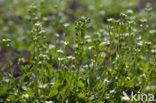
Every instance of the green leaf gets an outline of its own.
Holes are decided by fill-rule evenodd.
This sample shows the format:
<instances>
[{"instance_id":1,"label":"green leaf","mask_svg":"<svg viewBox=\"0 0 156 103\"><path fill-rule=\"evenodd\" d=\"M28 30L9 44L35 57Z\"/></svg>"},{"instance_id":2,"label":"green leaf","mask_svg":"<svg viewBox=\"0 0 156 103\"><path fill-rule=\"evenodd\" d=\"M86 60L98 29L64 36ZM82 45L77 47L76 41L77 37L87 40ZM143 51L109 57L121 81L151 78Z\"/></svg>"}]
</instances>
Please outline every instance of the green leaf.
<instances>
[{"instance_id":1,"label":"green leaf","mask_svg":"<svg viewBox=\"0 0 156 103\"><path fill-rule=\"evenodd\" d=\"M79 81L78 84L79 87L83 88L85 85L82 81Z\"/></svg>"},{"instance_id":2,"label":"green leaf","mask_svg":"<svg viewBox=\"0 0 156 103\"><path fill-rule=\"evenodd\" d=\"M13 63L11 60L9 60L8 65L10 67L12 67Z\"/></svg>"},{"instance_id":3,"label":"green leaf","mask_svg":"<svg viewBox=\"0 0 156 103\"><path fill-rule=\"evenodd\" d=\"M56 88L54 88L50 91L49 96L50 97L52 97L58 94L58 89Z\"/></svg>"},{"instance_id":4,"label":"green leaf","mask_svg":"<svg viewBox=\"0 0 156 103\"><path fill-rule=\"evenodd\" d=\"M3 73L6 68L2 67L1 70Z\"/></svg>"},{"instance_id":5,"label":"green leaf","mask_svg":"<svg viewBox=\"0 0 156 103\"><path fill-rule=\"evenodd\" d=\"M85 94L81 93L79 93L78 96L79 98L84 99L85 99Z\"/></svg>"}]
</instances>

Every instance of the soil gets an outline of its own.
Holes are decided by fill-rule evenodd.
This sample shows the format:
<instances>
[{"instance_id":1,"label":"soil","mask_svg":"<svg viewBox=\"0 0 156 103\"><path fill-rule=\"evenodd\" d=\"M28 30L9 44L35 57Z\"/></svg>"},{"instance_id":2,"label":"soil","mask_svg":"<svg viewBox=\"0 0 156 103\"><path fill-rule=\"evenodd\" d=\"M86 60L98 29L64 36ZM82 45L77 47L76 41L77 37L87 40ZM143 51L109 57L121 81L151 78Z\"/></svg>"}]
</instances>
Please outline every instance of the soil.
<instances>
[{"instance_id":1,"label":"soil","mask_svg":"<svg viewBox=\"0 0 156 103\"><path fill-rule=\"evenodd\" d=\"M8 66L8 57L9 55L9 60L11 60L13 64L12 67L13 75L14 77L18 77L22 75L22 70L21 70L19 65L18 64L18 59L19 59L16 55L16 54L21 55L25 55L30 56L30 53L26 51L19 51L12 49L14 48L9 48L7 53L7 49L1 46L0 45L1 50L0 48L0 73L3 74L10 73L10 70Z\"/></svg>"}]
</instances>

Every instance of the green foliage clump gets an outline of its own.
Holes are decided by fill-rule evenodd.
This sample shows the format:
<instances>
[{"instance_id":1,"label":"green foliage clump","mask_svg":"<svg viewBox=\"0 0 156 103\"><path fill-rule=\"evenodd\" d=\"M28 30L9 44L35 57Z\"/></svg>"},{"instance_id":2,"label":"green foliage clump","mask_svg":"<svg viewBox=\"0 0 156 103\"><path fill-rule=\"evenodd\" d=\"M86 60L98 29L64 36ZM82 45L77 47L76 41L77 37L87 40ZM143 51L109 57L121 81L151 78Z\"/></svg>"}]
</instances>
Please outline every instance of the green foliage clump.
<instances>
[{"instance_id":1,"label":"green foliage clump","mask_svg":"<svg viewBox=\"0 0 156 103\"><path fill-rule=\"evenodd\" d=\"M139 4L138 4L137 0L121 0L115 1L116 5L114 7L114 0L108 0L82 0L79 1L75 0L72 1L68 0L52 0L30 1L24 0L22 1L18 0L5 3L0 11L2 14L2 18L0 18L0 27L2 28L0 31L2 41L0 43L3 48L7 48L7 57L9 72L0 74L0 102L23 103L32 102L54 103L111 103L134 102L123 98L123 92L128 93L132 91L135 93L150 93L155 95L156 87L155 77L156 69L156 55L155 34L154 11L156 10L148 6L141 13L135 10ZM22 75L18 77L14 77L14 64L9 53L10 48L14 48L20 51L25 50L30 53L30 57L25 57L25 55L19 54L15 54L18 58L18 66L22 72ZM1 72L8 68L6 67L1 67ZM23 5L27 9L22 9ZM11 12L13 8L13 13Z\"/></svg>"}]
</instances>

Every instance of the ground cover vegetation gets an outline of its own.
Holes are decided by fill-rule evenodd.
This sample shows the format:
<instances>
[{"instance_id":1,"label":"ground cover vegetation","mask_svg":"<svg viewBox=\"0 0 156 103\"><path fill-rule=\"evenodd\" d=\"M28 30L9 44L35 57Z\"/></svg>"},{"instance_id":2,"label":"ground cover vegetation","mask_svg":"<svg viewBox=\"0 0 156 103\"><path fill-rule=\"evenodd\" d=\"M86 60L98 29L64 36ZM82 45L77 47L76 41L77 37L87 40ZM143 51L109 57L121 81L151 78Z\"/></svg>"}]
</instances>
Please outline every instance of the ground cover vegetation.
<instances>
[{"instance_id":1,"label":"ground cover vegetation","mask_svg":"<svg viewBox=\"0 0 156 103\"><path fill-rule=\"evenodd\" d=\"M141 93L152 94L156 97L156 40L156 13L156 0L85 0L0 0L0 79L0 102L11 103L137 103L142 102L141 100L137 101L132 101L123 97L123 92L130 95L132 91L136 94Z\"/></svg>"}]
</instances>

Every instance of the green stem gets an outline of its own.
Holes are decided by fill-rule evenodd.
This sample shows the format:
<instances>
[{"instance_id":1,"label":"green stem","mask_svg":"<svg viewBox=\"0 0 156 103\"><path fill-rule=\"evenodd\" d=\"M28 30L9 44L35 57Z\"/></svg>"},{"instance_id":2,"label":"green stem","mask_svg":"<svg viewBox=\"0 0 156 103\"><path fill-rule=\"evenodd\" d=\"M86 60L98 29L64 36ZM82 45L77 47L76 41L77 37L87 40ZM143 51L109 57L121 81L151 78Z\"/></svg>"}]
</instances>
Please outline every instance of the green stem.
<instances>
[{"instance_id":1,"label":"green stem","mask_svg":"<svg viewBox=\"0 0 156 103\"><path fill-rule=\"evenodd\" d=\"M12 66L8 65L9 67L12 79L14 80L13 72L11 67ZM7 51L8 63L10 61L10 57L8 52L8 48L7 46Z\"/></svg>"}]
</instances>

